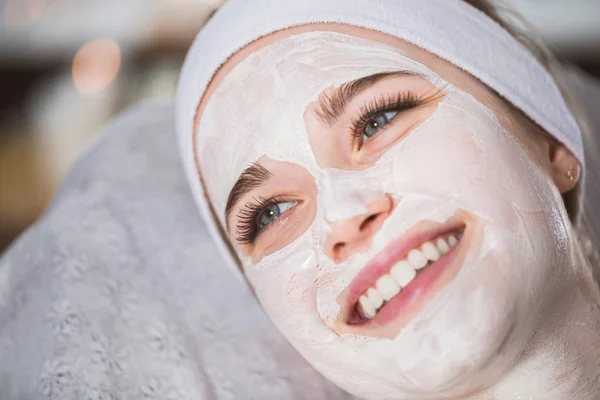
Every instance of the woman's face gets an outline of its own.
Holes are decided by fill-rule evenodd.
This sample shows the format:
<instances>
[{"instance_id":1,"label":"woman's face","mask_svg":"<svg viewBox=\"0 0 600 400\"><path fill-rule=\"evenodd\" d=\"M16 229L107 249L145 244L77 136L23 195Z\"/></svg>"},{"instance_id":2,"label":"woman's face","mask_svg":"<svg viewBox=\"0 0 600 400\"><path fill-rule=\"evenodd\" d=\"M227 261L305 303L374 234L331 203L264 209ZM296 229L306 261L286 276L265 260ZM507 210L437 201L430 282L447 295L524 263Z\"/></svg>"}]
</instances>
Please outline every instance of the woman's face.
<instances>
[{"instance_id":1,"label":"woman's face","mask_svg":"<svg viewBox=\"0 0 600 400\"><path fill-rule=\"evenodd\" d=\"M541 304L554 295L561 269L567 266L567 219L559 192L549 175L548 144L536 128L470 75L418 48L382 34L349 27L330 25L296 28L260 40L231 59L214 79L199 109L195 149L209 198L243 264L243 269L270 318L296 348L322 373L353 394L369 398L437 399L463 395L492 382L514 364L532 335Z\"/></svg>"}]
</instances>

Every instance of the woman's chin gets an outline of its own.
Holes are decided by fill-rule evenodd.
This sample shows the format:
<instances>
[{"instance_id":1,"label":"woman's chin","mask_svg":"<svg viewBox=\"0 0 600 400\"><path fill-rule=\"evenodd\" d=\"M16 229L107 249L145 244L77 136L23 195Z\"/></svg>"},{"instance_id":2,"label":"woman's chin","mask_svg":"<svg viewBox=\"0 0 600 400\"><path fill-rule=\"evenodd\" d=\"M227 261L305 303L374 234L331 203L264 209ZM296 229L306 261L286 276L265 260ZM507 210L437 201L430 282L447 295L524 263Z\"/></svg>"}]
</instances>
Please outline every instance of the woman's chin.
<instances>
[{"instance_id":1,"label":"woman's chin","mask_svg":"<svg viewBox=\"0 0 600 400\"><path fill-rule=\"evenodd\" d=\"M320 360L316 364L327 368L325 375L349 392L363 398L398 399L429 399L466 398L481 389L495 384L518 363L532 334L532 325L523 317L530 314L521 307L520 295L510 290L510 285L496 282L482 282L481 287L467 294L455 294L453 283L440 280L439 292L435 291L429 303L406 324L400 319L393 321L387 326L379 327L375 337L372 330L366 335L359 333L342 335L336 345L321 347L309 355ZM456 285L460 287L463 275L456 279ZM478 278L469 273L466 278ZM347 366L340 370L339 365Z\"/></svg>"},{"instance_id":2,"label":"woman's chin","mask_svg":"<svg viewBox=\"0 0 600 400\"><path fill-rule=\"evenodd\" d=\"M332 369L332 359L337 359L334 354L327 352L322 353L319 362L312 365L321 365L320 372L330 380L348 392L360 398L422 400L457 399L469 398L478 392L499 382L506 373L518 363L522 351L515 351L517 347L512 344L507 350L506 344L511 341L511 331L500 327L498 332L492 332L489 339L474 338L473 349L466 348L461 345L459 349L439 349L434 358L424 359L421 351L412 347L413 343L406 344L414 353L411 359L407 351L397 351L399 346L390 347L387 353L387 359L382 359L380 349L373 354L366 351L356 353L352 366L348 364L348 358L344 358L339 363L346 363L344 368L337 367ZM373 369L370 361L376 358L380 361L379 368ZM430 338L432 342L436 342L440 335L434 332ZM470 354L470 350L482 352L479 354ZM397 357L397 362L389 362L393 357ZM398 346L402 345L402 341L397 341ZM406 368L411 363L412 367Z\"/></svg>"}]
</instances>

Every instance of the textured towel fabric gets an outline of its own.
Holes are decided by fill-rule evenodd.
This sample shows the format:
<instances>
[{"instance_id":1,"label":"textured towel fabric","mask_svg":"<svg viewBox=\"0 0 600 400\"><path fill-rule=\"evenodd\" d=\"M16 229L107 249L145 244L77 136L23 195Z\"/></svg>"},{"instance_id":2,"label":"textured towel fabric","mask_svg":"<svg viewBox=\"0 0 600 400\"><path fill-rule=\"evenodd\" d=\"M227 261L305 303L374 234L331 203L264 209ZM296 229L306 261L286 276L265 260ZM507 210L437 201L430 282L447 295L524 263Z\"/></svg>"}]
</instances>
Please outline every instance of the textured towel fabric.
<instances>
[{"instance_id":1,"label":"textured towel fabric","mask_svg":"<svg viewBox=\"0 0 600 400\"><path fill-rule=\"evenodd\" d=\"M215 72L229 57L248 44L264 35L292 26L321 22L341 23L379 31L405 40L429 51L465 70L502 95L570 149L583 164L584 158L580 130L553 79L528 51L506 31L483 13L460 0L229 0L215 15L197 37L189 52L180 78L176 102L176 125L182 159L193 193L213 237L218 238L218 230L210 215L194 161L192 141L194 117L201 98ZM231 268L236 269L225 245L219 240L219 247ZM198 140L202 141L202 131Z\"/></svg>"},{"instance_id":2,"label":"textured towel fabric","mask_svg":"<svg viewBox=\"0 0 600 400\"><path fill-rule=\"evenodd\" d=\"M199 217L178 158L172 104L152 104L137 107L111 125L91 153L77 163L48 212L0 258L0 400L109 400L185 400L349 399L353 398L323 379L284 340L268 320L246 287L225 269Z\"/></svg>"}]
</instances>

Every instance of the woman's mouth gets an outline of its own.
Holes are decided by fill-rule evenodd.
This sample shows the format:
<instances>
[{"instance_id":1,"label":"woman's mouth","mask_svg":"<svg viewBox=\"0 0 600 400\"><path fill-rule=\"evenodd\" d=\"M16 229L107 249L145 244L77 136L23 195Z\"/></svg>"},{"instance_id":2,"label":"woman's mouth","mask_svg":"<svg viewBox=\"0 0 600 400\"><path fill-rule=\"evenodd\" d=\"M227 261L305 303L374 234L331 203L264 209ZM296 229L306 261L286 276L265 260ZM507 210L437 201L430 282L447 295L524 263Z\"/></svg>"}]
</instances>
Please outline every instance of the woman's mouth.
<instances>
[{"instance_id":1,"label":"woman's mouth","mask_svg":"<svg viewBox=\"0 0 600 400\"><path fill-rule=\"evenodd\" d=\"M464 224L441 227L427 233L415 235L409 238L402 238L391 243L374 258L353 281L350 285L346 303L348 308L346 314L347 324L365 326L374 323L382 325L393 319L407 306L417 301L437 279L455 257L458 245L461 241L465 228Z\"/></svg>"},{"instance_id":2,"label":"woman's mouth","mask_svg":"<svg viewBox=\"0 0 600 400\"><path fill-rule=\"evenodd\" d=\"M413 249L409 251L407 258L400 261L395 264L388 273L379 278L373 287L369 288L360 298L355 308L362 321L373 319L382 308L391 300L403 290L409 288L410 283L430 266L451 250L458 242L463 235L459 233L457 234L443 235L432 241L428 241L418 248Z\"/></svg>"}]
</instances>

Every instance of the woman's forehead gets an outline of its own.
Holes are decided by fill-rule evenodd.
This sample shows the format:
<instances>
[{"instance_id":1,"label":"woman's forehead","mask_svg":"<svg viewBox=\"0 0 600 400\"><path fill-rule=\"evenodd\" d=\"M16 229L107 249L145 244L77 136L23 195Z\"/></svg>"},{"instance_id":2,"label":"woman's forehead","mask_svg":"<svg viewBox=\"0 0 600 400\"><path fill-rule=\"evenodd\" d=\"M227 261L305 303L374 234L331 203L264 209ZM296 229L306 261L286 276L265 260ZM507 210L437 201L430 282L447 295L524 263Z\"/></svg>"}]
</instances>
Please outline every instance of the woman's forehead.
<instances>
[{"instance_id":1,"label":"woman's forehead","mask_svg":"<svg viewBox=\"0 0 600 400\"><path fill-rule=\"evenodd\" d=\"M298 26L284 29L259 38L238 51L225 62L214 75L202 98L197 111L195 121L195 128L197 129L200 118L206 105L214 93L220 86L223 81L236 66L244 61L251 55L266 47L298 34L306 32L316 32L316 31L341 33L395 47L415 60L430 65L444 61L416 46L403 40L380 32L358 27L336 23L320 23Z\"/></svg>"}]
</instances>

